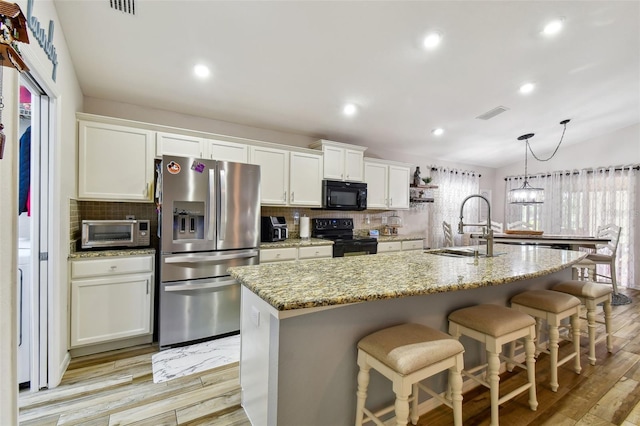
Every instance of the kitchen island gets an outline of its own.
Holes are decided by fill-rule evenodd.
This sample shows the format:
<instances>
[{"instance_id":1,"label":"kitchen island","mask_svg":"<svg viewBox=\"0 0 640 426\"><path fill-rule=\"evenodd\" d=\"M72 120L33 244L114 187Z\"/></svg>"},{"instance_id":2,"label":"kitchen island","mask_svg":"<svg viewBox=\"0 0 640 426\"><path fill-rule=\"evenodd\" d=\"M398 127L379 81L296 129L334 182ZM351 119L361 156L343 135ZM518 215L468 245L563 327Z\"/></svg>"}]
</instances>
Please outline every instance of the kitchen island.
<instances>
[{"instance_id":1,"label":"kitchen island","mask_svg":"<svg viewBox=\"0 0 640 426\"><path fill-rule=\"evenodd\" d=\"M448 257L429 252L415 251L299 262L269 264L231 269L231 275L242 284L241 346L241 368L242 404L253 425L348 425L354 422L357 367L356 362L356 344L359 339L378 329L405 322L418 322L444 331L448 329L447 315L453 310L481 303L507 304L512 296L528 289L548 288L562 280L571 279L570 266L584 258L584 253L527 246L496 245L494 251L501 254L491 258ZM372 373L367 405L374 409L393 401L391 384L377 373ZM484 351L477 343L463 340L466 349L465 362L473 366L483 359ZM444 389L445 376L439 375L429 380L432 387Z\"/></svg>"}]
</instances>

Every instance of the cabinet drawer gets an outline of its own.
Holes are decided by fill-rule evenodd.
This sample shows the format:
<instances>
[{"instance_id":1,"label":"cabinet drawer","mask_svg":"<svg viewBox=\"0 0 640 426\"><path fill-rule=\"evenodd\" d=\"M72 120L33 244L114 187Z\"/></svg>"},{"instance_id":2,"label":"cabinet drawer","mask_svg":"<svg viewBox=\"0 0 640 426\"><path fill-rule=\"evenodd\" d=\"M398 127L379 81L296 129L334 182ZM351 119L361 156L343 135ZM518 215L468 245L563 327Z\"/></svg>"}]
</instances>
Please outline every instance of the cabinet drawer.
<instances>
[{"instance_id":1,"label":"cabinet drawer","mask_svg":"<svg viewBox=\"0 0 640 426\"><path fill-rule=\"evenodd\" d=\"M333 256L333 246L311 246L309 247L299 247L299 259L325 258L329 258Z\"/></svg>"},{"instance_id":2,"label":"cabinet drawer","mask_svg":"<svg viewBox=\"0 0 640 426\"><path fill-rule=\"evenodd\" d=\"M260 249L260 262L262 263L278 261L296 260L297 256L297 248L291 247L292 248L270 249Z\"/></svg>"},{"instance_id":3,"label":"cabinet drawer","mask_svg":"<svg viewBox=\"0 0 640 426\"><path fill-rule=\"evenodd\" d=\"M71 278L79 278L103 275L114 275L147 272L153 271L153 255L146 256L122 257L91 259L72 260L71 264Z\"/></svg>"},{"instance_id":4,"label":"cabinet drawer","mask_svg":"<svg viewBox=\"0 0 640 426\"><path fill-rule=\"evenodd\" d=\"M378 243L377 252L379 253L392 252L399 251L402 249L402 245L400 241L396 241L398 242L380 242Z\"/></svg>"},{"instance_id":5,"label":"cabinet drawer","mask_svg":"<svg viewBox=\"0 0 640 426\"><path fill-rule=\"evenodd\" d=\"M414 240L412 241L403 241L402 244L402 250L419 250L423 249L423 240Z\"/></svg>"}]
</instances>

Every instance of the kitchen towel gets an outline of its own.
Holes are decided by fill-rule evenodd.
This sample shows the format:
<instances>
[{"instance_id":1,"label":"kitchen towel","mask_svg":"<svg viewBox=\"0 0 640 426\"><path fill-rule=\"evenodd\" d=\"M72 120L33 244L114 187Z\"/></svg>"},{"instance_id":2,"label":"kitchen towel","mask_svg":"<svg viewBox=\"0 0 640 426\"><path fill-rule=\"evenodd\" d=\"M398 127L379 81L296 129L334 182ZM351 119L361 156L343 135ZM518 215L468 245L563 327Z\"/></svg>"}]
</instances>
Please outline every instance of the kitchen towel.
<instances>
[{"instance_id":1,"label":"kitchen towel","mask_svg":"<svg viewBox=\"0 0 640 426\"><path fill-rule=\"evenodd\" d=\"M310 218L306 216L304 216L300 218L300 238L309 238L310 234Z\"/></svg>"}]
</instances>

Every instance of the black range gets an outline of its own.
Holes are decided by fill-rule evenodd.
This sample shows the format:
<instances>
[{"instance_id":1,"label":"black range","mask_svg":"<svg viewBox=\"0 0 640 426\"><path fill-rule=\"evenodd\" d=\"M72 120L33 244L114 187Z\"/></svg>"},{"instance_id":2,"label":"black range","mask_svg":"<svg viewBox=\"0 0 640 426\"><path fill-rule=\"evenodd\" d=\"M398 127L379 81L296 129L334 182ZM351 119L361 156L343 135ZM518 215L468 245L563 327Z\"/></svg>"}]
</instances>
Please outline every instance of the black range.
<instances>
[{"instance_id":1,"label":"black range","mask_svg":"<svg viewBox=\"0 0 640 426\"><path fill-rule=\"evenodd\" d=\"M353 227L353 219L349 218L315 218L311 220L311 237L331 240L334 242L333 249L333 257L340 257L354 255L373 254L377 254L377 239L372 237L362 237L354 236Z\"/></svg>"}]
</instances>

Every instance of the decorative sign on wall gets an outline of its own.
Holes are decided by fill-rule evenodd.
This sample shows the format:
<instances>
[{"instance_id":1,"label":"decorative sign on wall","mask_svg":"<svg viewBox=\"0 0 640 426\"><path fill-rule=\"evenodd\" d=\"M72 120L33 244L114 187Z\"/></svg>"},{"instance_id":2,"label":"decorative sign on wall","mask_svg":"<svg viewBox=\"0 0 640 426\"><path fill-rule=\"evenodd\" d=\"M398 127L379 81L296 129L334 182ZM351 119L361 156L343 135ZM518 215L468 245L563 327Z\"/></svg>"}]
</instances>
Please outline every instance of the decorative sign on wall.
<instances>
[{"instance_id":1,"label":"decorative sign on wall","mask_svg":"<svg viewBox=\"0 0 640 426\"><path fill-rule=\"evenodd\" d=\"M18 42L29 43L25 18L20 8L17 4L10 3L0 0L0 104L0 159L4 158L3 157L6 138L3 132L4 127L2 123L2 110L4 106L2 92L3 70L4 66L16 68L19 72L28 71L27 67L23 61L19 53Z\"/></svg>"},{"instance_id":2,"label":"decorative sign on wall","mask_svg":"<svg viewBox=\"0 0 640 426\"><path fill-rule=\"evenodd\" d=\"M51 63L53 64L52 79L55 83L56 79L58 61L56 49L53 43L54 31L54 22L50 19L47 33L36 16L33 16L33 10L34 0L28 0L27 7L27 23L29 28L41 47L42 47Z\"/></svg>"}]
</instances>

